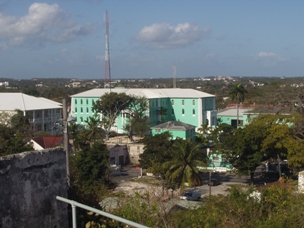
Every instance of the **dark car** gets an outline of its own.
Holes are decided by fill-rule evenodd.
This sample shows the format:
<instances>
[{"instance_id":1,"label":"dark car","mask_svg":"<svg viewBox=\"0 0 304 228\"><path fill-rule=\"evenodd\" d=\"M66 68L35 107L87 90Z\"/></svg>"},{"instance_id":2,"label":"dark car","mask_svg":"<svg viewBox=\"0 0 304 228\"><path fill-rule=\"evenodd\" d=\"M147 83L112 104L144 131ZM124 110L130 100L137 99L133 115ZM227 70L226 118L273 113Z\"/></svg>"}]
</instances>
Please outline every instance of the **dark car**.
<instances>
[{"instance_id":1,"label":"dark car","mask_svg":"<svg viewBox=\"0 0 304 228\"><path fill-rule=\"evenodd\" d=\"M210 179L212 180L208 182L208 186L216 186L221 184L219 180L215 179Z\"/></svg>"}]
</instances>

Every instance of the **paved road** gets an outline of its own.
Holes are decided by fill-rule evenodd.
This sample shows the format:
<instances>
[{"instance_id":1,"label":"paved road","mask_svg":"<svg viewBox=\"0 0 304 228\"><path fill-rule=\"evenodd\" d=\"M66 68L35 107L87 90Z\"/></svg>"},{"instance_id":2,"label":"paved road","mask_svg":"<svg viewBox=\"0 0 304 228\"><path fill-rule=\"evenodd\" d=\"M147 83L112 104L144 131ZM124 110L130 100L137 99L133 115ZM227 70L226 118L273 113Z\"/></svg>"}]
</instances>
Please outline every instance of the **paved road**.
<instances>
[{"instance_id":1,"label":"paved road","mask_svg":"<svg viewBox=\"0 0 304 228\"><path fill-rule=\"evenodd\" d=\"M137 177L141 175L141 171L136 169L136 166L129 165L127 166L122 167L122 171L117 170L112 172L111 179L116 182L125 181L135 177ZM219 180L223 183L242 183L249 184L250 180L249 176L239 176L235 174L225 173L211 173L211 178L215 178ZM204 181L203 185L207 185L209 178L209 172L205 172L207 173L203 173L203 177Z\"/></svg>"}]
</instances>

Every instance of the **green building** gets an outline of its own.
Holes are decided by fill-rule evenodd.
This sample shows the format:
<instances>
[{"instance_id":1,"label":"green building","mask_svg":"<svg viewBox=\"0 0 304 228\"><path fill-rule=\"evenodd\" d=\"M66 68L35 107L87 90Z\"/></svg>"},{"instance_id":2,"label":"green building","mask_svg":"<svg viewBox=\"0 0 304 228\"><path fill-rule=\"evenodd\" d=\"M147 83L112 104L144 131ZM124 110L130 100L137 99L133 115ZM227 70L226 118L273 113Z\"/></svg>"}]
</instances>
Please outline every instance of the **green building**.
<instances>
[{"instance_id":1,"label":"green building","mask_svg":"<svg viewBox=\"0 0 304 228\"><path fill-rule=\"evenodd\" d=\"M248 118L249 120L251 116L250 111L252 111L252 108L239 108L239 110L238 111L236 107L232 107L228 108L218 111L217 116L218 119L220 119L222 124L226 124L236 128L237 126L237 112L239 112L239 126L243 126L247 124L248 124Z\"/></svg>"},{"instance_id":2,"label":"green building","mask_svg":"<svg viewBox=\"0 0 304 228\"><path fill-rule=\"evenodd\" d=\"M77 119L77 123L85 125L85 122L89 117L93 115L92 108L93 101L97 101L100 97L106 93L112 92L121 93L125 93L128 95L133 95L146 98L148 102L148 108L145 114L148 116L151 128L163 122L172 121L177 121L192 125L196 127L196 129L207 123L210 128L216 126L216 111L215 96L207 93L192 89L171 88L167 89L129 88L99 88L87 91L71 96L71 110L70 114ZM126 116L122 113L116 120L115 125L110 129L118 133L125 133L123 129L128 120ZM165 116L161 116L160 110L164 107L167 111Z\"/></svg>"},{"instance_id":3,"label":"green building","mask_svg":"<svg viewBox=\"0 0 304 228\"><path fill-rule=\"evenodd\" d=\"M166 132L168 132L172 135L172 139L174 140L178 138L185 139L185 140L190 139L191 141L195 141L195 135L196 137L195 129L196 127L192 125L188 124L178 121L168 121L168 122L157 125L153 127L151 127L152 132L152 136Z\"/></svg>"}]
</instances>

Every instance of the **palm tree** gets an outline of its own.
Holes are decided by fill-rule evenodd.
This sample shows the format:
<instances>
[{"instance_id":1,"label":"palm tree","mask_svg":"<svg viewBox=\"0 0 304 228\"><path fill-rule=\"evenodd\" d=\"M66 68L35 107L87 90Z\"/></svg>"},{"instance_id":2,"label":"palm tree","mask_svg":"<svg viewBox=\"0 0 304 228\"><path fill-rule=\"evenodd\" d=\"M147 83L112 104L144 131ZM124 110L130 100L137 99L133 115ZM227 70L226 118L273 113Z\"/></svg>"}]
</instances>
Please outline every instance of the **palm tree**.
<instances>
[{"instance_id":1,"label":"palm tree","mask_svg":"<svg viewBox=\"0 0 304 228\"><path fill-rule=\"evenodd\" d=\"M202 180L199 174L199 167L206 167L206 156L201 152L199 144L195 144L189 140L178 139L174 142L172 150L173 159L164 163L163 166L167 170L166 175L166 179L171 183L175 183L179 187L183 188L187 182L189 186L197 186L201 184Z\"/></svg>"},{"instance_id":2,"label":"palm tree","mask_svg":"<svg viewBox=\"0 0 304 228\"><path fill-rule=\"evenodd\" d=\"M102 140L103 138L104 131L102 128L101 129L100 122L97 116L96 115L92 117L89 117L87 121L85 121L87 125L86 128L83 133L87 140L87 141L92 142L96 140Z\"/></svg>"},{"instance_id":3,"label":"palm tree","mask_svg":"<svg viewBox=\"0 0 304 228\"><path fill-rule=\"evenodd\" d=\"M236 84L230 89L229 94L229 95L232 101L236 100L237 104L237 128L239 125L239 104L244 101L245 97L245 93L247 93L247 91L242 84Z\"/></svg>"}]
</instances>

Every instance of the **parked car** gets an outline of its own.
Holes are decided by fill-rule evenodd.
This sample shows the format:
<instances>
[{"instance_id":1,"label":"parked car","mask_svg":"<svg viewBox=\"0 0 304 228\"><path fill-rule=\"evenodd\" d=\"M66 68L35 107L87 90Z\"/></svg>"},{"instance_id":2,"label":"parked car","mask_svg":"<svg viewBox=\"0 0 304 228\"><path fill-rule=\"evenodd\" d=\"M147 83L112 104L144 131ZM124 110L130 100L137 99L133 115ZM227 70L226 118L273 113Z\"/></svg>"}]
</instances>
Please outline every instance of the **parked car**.
<instances>
[{"instance_id":1,"label":"parked car","mask_svg":"<svg viewBox=\"0 0 304 228\"><path fill-rule=\"evenodd\" d=\"M184 200L197 201L201 199L202 192L199 190L188 190L184 192L183 192L180 197L181 200Z\"/></svg>"},{"instance_id":2,"label":"parked car","mask_svg":"<svg viewBox=\"0 0 304 228\"><path fill-rule=\"evenodd\" d=\"M219 180L215 179L210 179L212 180L208 182L208 186L216 186L221 184L221 182Z\"/></svg>"}]
</instances>

